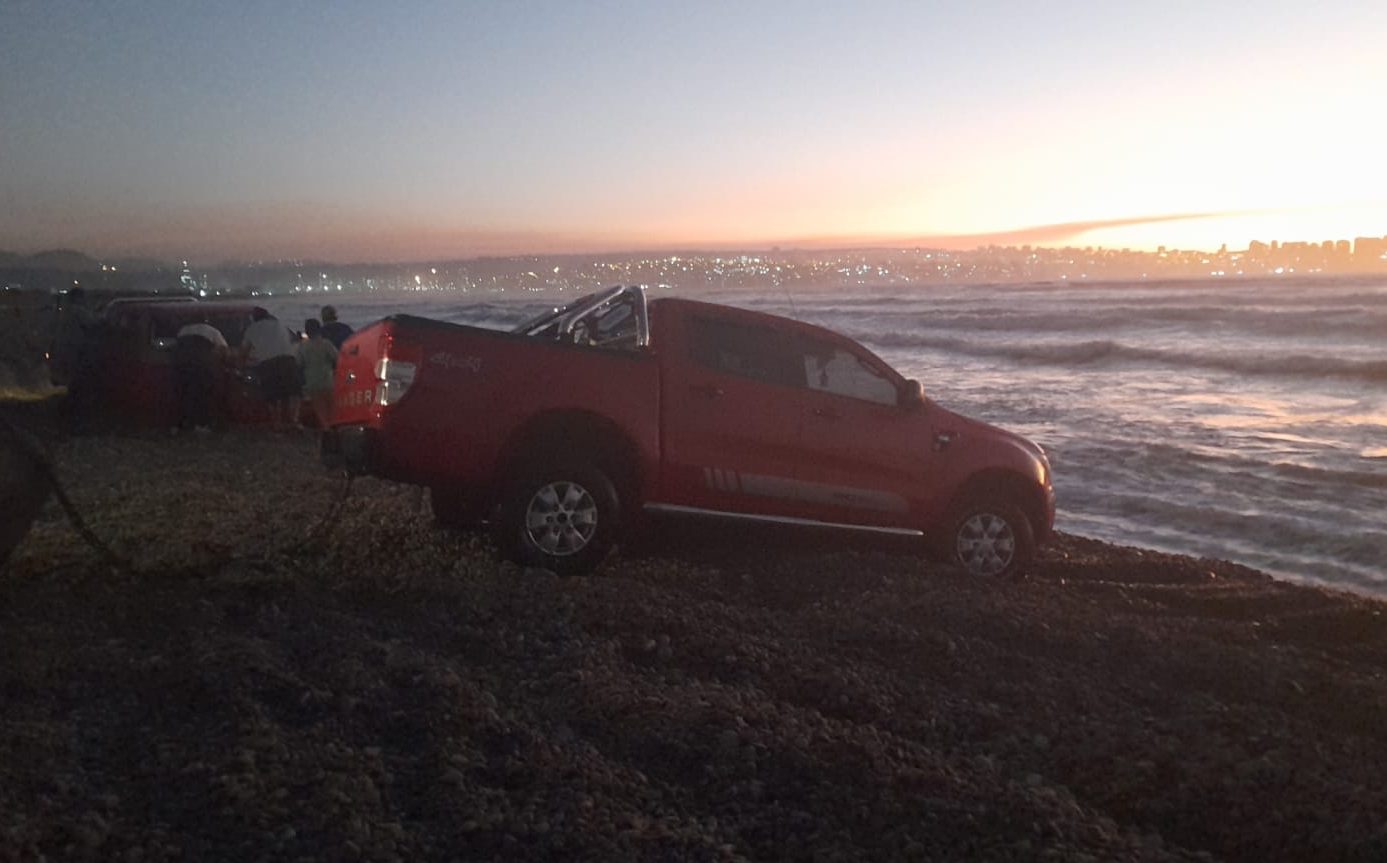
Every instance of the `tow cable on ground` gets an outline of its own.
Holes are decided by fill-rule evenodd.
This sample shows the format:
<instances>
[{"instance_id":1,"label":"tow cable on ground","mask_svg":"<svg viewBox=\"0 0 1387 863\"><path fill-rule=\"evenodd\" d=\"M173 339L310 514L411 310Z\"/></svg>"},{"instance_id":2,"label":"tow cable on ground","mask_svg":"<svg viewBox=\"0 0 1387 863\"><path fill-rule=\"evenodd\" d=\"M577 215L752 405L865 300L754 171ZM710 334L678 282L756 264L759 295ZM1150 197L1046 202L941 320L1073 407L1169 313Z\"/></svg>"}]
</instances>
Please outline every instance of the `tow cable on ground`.
<instances>
[{"instance_id":1,"label":"tow cable on ground","mask_svg":"<svg viewBox=\"0 0 1387 863\"><path fill-rule=\"evenodd\" d=\"M8 432L9 436L20 455L28 459L38 471L47 488L39 502L39 507L47 496L46 492L51 491L66 514L73 527L86 543L95 550L109 566L119 570L129 571L131 566L129 561L116 553L104 542L92 532L70 499L57 476L53 466L46 454L33 442L32 436L25 433L6 418L0 416L0 422Z\"/></svg>"},{"instance_id":2,"label":"tow cable on ground","mask_svg":"<svg viewBox=\"0 0 1387 863\"><path fill-rule=\"evenodd\" d=\"M355 474L349 471L342 471L345 478L341 491L316 524L306 533L304 537L281 550L262 555L248 555L238 559L266 559L277 556L290 556L302 548L305 548L327 535L340 517L346 501L350 494ZM238 560L234 555L230 560Z\"/></svg>"},{"instance_id":3,"label":"tow cable on ground","mask_svg":"<svg viewBox=\"0 0 1387 863\"><path fill-rule=\"evenodd\" d=\"M41 507L47 491L51 491L79 536L100 556L105 564L118 571L134 575L137 571L132 561L116 552L92 531L66 492L50 459L29 435L5 417L0 416L0 424L6 431L20 455L30 460L48 487L37 505ZM318 541L330 531L340 517L352 487L354 474L343 470L344 480L341 490L319 519L304 536L278 549L256 554L230 555L216 562L220 566L240 561L269 560L273 558L291 556Z\"/></svg>"}]
</instances>

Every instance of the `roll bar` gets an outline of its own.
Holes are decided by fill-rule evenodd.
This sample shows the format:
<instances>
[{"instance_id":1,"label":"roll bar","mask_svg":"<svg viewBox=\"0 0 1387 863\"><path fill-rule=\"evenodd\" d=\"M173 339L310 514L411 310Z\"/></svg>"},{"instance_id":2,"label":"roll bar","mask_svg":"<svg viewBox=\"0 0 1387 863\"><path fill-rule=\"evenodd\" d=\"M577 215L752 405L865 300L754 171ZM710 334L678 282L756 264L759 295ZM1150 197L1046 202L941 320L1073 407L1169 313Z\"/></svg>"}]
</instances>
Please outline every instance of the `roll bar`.
<instances>
[{"instance_id":1,"label":"roll bar","mask_svg":"<svg viewBox=\"0 0 1387 863\"><path fill-rule=\"evenodd\" d=\"M517 326L512 332L532 336L551 335L557 340L566 340L572 337L575 325L587 316L622 302L631 301L636 327L636 348L643 348L649 345L649 325L647 301L644 286L617 286L582 297L567 305L544 313Z\"/></svg>"}]
</instances>

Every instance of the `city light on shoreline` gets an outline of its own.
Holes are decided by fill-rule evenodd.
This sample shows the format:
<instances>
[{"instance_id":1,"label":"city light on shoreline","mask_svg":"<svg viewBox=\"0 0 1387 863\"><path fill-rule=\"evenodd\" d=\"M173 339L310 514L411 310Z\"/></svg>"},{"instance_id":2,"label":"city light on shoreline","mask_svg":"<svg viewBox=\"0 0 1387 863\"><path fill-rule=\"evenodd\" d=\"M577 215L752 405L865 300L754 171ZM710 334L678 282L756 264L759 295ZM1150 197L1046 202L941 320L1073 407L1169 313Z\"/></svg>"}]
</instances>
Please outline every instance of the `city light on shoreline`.
<instances>
[{"instance_id":1,"label":"city light on shoreline","mask_svg":"<svg viewBox=\"0 0 1387 863\"><path fill-rule=\"evenodd\" d=\"M753 252L680 252L542 256L499 256L404 263L341 263L288 261L192 266L186 260L178 271L149 262L113 265L71 252L34 256L0 267L0 287L7 291L61 291L77 285L95 291L188 294L204 297L320 298L329 293L335 296L417 294L489 295L576 294L620 284L640 284L653 291L823 291L836 293L924 290L932 287L989 284L1039 285L1132 284L1180 281L1294 281L1323 285L1345 277L1380 280L1387 270L1386 236L1321 241L1254 242L1244 249L1222 247L1212 252L1160 247L1156 250L994 245L962 251L923 247L824 250L776 249Z\"/></svg>"}]
</instances>

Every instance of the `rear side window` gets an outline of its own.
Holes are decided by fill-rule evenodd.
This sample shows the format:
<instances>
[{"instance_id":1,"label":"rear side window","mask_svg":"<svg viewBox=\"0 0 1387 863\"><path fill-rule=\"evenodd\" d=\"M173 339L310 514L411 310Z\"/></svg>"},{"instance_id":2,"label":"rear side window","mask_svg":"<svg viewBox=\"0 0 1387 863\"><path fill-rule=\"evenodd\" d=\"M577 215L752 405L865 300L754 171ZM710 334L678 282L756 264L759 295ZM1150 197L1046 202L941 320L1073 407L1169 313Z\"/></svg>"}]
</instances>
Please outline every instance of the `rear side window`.
<instances>
[{"instance_id":1,"label":"rear side window","mask_svg":"<svg viewBox=\"0 0 1387 863\"><path fill-rule=\"evenodd\" d=\"M711 370L764 383L800 387L805 386L805 367L802 357L785 336L771 328L708 318L692 318L690 347L693 361Z\"/></svg>"},{"instance_id":2,"label":"rear side window","mask_svg":"<svg viewBox=\"0 0 1387 863\"><path fill-rule=\"evenodd\" d=\"M152 326L152 336L158 338L172 338L176 336L178 330L181 326L181 322L176 320L161 316L151 315L149 319Z\"/></svg>"}]
</instances>

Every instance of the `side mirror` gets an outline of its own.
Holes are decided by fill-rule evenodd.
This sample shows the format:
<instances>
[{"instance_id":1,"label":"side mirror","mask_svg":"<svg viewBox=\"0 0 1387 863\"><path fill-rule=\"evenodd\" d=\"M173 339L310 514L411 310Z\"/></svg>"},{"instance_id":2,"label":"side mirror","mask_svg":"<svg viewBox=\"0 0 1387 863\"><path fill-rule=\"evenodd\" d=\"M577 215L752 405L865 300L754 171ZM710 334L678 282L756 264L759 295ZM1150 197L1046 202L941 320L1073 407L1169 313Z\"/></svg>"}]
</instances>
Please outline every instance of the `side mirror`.
<instances>
[{"instance_id":1,"label":"side mirror","mask_svg":"<svg viewBox=\"0 0 1387 863\"><path fill-rule=\"evenodd\" d=\"M907 410L916 410L922 408L926 401L923 388L919 381L914 379L908 379L900 392L898 402L901 407Z\"/></svg>"}]
</instances>

